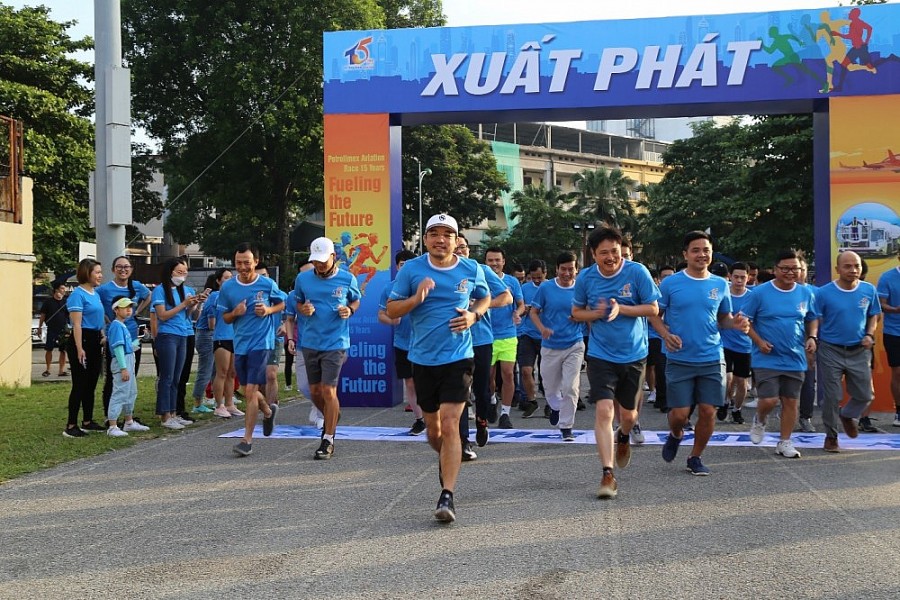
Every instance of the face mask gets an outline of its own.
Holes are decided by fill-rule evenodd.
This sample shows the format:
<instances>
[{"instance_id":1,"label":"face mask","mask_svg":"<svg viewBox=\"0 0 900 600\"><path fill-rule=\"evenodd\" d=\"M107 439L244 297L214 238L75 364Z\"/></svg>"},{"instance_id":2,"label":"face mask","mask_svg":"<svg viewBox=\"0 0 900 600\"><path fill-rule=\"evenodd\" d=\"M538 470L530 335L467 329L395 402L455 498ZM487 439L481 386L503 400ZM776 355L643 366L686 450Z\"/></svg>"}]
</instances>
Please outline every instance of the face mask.
<instances>
[{"instance_id":1,"label":"face mask","mask_svg":"<svg viewBox=\"0 0 900 600\"><path fill-rule=\"evenodd\" d=\"M183 284L186 280L186 277L182 276L172 276L172 281L175 286L179 286Z\"/></svg>"}]
</instances>

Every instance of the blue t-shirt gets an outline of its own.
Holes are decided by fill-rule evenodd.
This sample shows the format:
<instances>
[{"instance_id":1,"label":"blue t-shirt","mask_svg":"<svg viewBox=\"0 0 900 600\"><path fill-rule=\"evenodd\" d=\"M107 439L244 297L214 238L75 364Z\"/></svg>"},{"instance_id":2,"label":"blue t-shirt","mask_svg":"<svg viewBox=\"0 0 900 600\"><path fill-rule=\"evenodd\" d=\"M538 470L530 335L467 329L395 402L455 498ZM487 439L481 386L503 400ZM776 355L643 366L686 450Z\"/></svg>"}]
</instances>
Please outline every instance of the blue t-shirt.
<instances>
[{"instance_id":1,"label":"blue t-shirt","mask_svg":"<svg viewBox=\"0 0 900 600\"><path fill-rule=\"evenodd\" d=\"M772 344L773 348L769 354L762 353L756 344L752 350L752 363L755 368L794 372L805 372L807 368L805 348L805 322L817 320L817 311L814 291L811 286L795 284L790 290L781 290L771 281L756 286L743 308L743 313L750 319L757 334L764 340Z\"/></svg>"},{"instance_id":2,"label":"blue t-shirt","mask_svg":"<svg viewBox=\"0 0 900 600\"><path fill-rule=\"evenodd\" d=\"M572 305L581 308L595 308L601 300L607 301L614 299L621 305L634 306L656 302L661 296L647 268L639 263L624 260L621 267L613 276L604 276L596 265L582 271L576 280ZM643 319L620 315L612 321L597 319L591 323L588 350L589 356L618 364L625 364L642 360L649 355L649 346Z\"/></svg>"},{"instance_id":3,"label":"blue t-shirt","mask_svg":"<svg viewBox=\"0 0 900 600\"><path fill-rule=\"evenodd\" d=\"M739 330L729 328L720 330L723 346L730 351L747 354L752 353L753 343L749 336L745 333ZM742 312L744 306L753 292L750 288L746 288L744 293L739 296L731 294L732 312L735 315Z\"/></svg>"},{"instance_id":4,"label":"blue t-shirt","mask_svg":"<svg viewBox=\"0 0 900 600\"><path fill-rule=\"evenodd\" d=\"M108 344L114 355L115 347L122 346L125 355L133 353L133 339L127 327L124 323L114 319L109 325L107 335Z\"/></svg>"},{"instance_id":5,"label":"blue t-shirt","mask_svg":"<svg viewBox=\"0 0 900 600\"><path fill-rule=\"evenodd\" d=\"M491 316L491 325L494 340L499 340L517 337L517 331L516 326L513 321L513 315L518 306L518 302L523 300L521 286L516 278L508 274L503 274L502 277L498 275L504 285L511 293L513 297L513 303L501 307L489 309Z\"/></svg>"},{"instance_id":6,"label":"blue t-shirt","mask_svg":"<svg viewBox=\"0 0 900 600\"><path fill-rule=\"evenodd\" d=\"M112 307L113 300L118 297L125 297L130 298L138 305L150 296L150 290L143 284L137 281L132 282L135 295L131 295L127 286L121 287L113 281L109 281L95 289L100 298L103 306L106 318L111 322L116 320ZM133 338L136 339L138 335L138 325L135 319L134 310L132 315L124 322Z\"/></svg>"},{"instance_id":7,"label":"blue t-shirt","mask_svg":"<svg viewBox=\"0 0 900 600\"><path fill-rule=\"evenodd\" d=\"M196 322L196 331L209 331L209 317L216 318L216 310L218 294L218 290L214 292L211 292L205 303L203 305Z\"/></svg>"},{"instance_id":8,"label":"blue t-shirt","mask_svg":"<svg viewBox=\"0 0 900 600\"><path fill-rule=\"evenodd\" d=\"M461 315L456 309L468 310L471 298L480 299L488 296L489 292L483 271L477 262L463 257L456 257L456 263L449 267L437 267L431 264L429 255L426 254L406 262L398 273L389 300L404 300L413 296L417 291L420 282L426 278L432 279L435 285L423 302L408 313L412 329L412 341L408 357L412 363L429 366L449 364L474 356L471 329L456 333L450 330L449 321Z\"/></svg>"},{"instance_id":9,"label":"blue t-shirt","mask_svg":"<svg viewBox=\"0 0 900 600\"><path fill-rule=\"evenodd\" d=\"M492 321L494 309L489 309L478 322L473 325L471 329L473 338L473 347L492 344L495 338ZM489 266L483 264L479 264L485 277L488 288L492 298L500 295L507 291L507 286L496 274Z\"/></svg>"},{"instance_id":10,"label":"blue t-shirt","mask_svg":"<svg viewBox=\"0 0 900 600\"><path fill-rule=\"evenodd\" d=\"M284 313L285 317L290 317L294 319L294 339L296 348L302 348L302 339L306 321L305 317L297 313L297 300L296 291L292 290L287 297Z\"/></svg>"},{"instance_id":11,"label":"blue t-shirt","mask_svg":"<svg viewBox=\"0 0 900 600\"><path fill-rule=\"evenodd\" d=\"M350 332L349 319L340 318L337 307L348 305L361 298L361 293L355 276L348 271L338 269L328 278L320 278L314 269L299 273L293 285L297 304L302 304L310 300L316 311L309 317L298 314L298 319L305 320L302 342L302 347L319 351L346 350L350 348Z\"/></svg>"},{"instance_id":12,"label":"blue t-shirt","mask_svg":"<svg viewBox=\"0 0 900 600\"><path fill-rule=\"evenodd\" d=\"M258 302L270 306L276 306L286 301L286 296L278 287L274 280L258 274L251 283L242 284L236 276L222 284L216 306L223 314L231 311L242 302L246 302L246 312L232 321L234 351L236 355L245 355L253 351L264 350L273 350L275 346L276 315L257 316L254 309Z\"/></svg>"},{"instance_id":13,"label":"blue t-shirt","mask_svg":"<svg viewBox=\"0 0 900 600\"><path fill-rule=\"evenodd\" d=\"M559 350L569 348L578 342L582 341L584 337L582 323L574 321L571 317L575 286L561 287L555 278L540 286L532 299L532 310L540 310L539 317L544 326L553 330L552 335L547 339L542 339L542 347Z\"/></svg>"},{"instance_id":14,"label":"blue t-shirt","mask_svg":"<svg viewBox=\"0 0 900 600\"><path fill-rule=\"evenodd\" d=\"M879 298L884 300L889 306L896 307L900 306L900 266L888 271L881 275L877 284L877 290ZM883 333L895 336L900 336L900 313L885 313L883 318L884 322Z\"/></svg>"},{"instance_id":15,"label":"blue t-shirt","mask_svg":"<svg viewBox=\"0 0 900 600\"><path fill-rule=\"evenodd\" d=\"M88 292L82 287L78 285L68 297L66 301L66 305L71 317L71 313L76 312L82 313L82 320L81 325L82 329L94 330L101 331L104 327L104 310L99 296L96 292L96 287L94 292Z\"/></svg>"},{"instance_id":16,"label":"blue t-shirt","mask_svg":"<svg viewBox=\"0 0 900 600\"><path fill-rule=\"evenodd\" d=\"M541 340L541 335L529 317L528 313L528 309L531 305L532 300L539 288L539 286L530 281L521 286L522 291L523 301L526 307L526 311L517 329L517 335L521 336L525 335L534 339Z\"/></svg>"},{"instance_id":17,"label":"blue t-shirt","mask_svg":"<svg viewBox=\"0 0 900 600\"><path fill-rule=\"evenodd\" d=\"M882 312L875 287L871 283L860 281L853 290L844 290L833 281L817 290L815 294L816 307L820 318L818 336L821 341L833 344L850 346L860 344L866 332L866 324L869 318Z\"/></svg>"},{"instance_id":18,"label":"blue t-shirt","mask_svg":"<svg viewBox=\"0 0 900 600\"><path fill-rule=\"evenodd\" d=\"M393 326L393 346L401 350L408 351L410 346L411 334L411 326L408 317L402 317L398 325ZM387 302L392 288L392 284L383 288L379 302L379 309L386 310Z\"/></svg>"},{"instance_id":19,"label":"blue t-shirt","mask_svg":"<svg viewBox=\"0 0 900 600\"><path fill-rule=\"evenodd\" d=\"M194 335L193 325L188 316L188 307L181 310L167 320L160 319L156 307L162 305L164 306L166 310L170 310L182 302L182 300L176 287L172 289L172 296L174 303L170 305L166 302L163 285L158 285L152 292L151 299L152 311L157 313L157 334L169 334L187 337ZM196 295L195 290L185 284L183 287L185 298L191 295Z\"/></svg>"},{"instance_id":20,"label":"blue t-shirt","mask_svg":"<svg viewBox=\"0 0 900 600\"><path fill-rule=\"evenodd\" d=\"M211 293L207 303L211 305L213 311L210 315L215 317L215 326L213 332L213 341L229 341L234 339L234 332L233 325L225 322L223 315L225 311L221 310L218 305L218 300L220 292L218 290ZM204 309L207 307L204 304Z\"/></svg>"},{"instance_id":21,"label":"blue t-shirt","mask_svg":"<svg viewBox=\"0 0 900 600\"><path fill-rule=\"evenodd\" d=\"M677 351L667 350L668 360L678 363L697 364L713 363L724 360L722 342L718 326L718 315L731 313L732 306L728 283L724 278L710 274L704 280L692 277L684 270L664 279L660 286L661 298L659 302L660 309L665 311L665 321L671 333L680 337L682 341L682 347Z\"/></svg>"}]
</instances>

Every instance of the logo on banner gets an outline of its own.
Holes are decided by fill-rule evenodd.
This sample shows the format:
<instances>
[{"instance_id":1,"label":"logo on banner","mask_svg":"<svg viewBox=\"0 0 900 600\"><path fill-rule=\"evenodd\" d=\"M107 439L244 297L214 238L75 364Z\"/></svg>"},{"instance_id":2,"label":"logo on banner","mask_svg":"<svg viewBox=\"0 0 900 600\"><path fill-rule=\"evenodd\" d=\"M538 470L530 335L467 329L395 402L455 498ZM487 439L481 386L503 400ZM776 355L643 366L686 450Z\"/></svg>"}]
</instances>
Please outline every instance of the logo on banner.
<instances>
[{"instance_id":1,"label":"logo on banner","mask_svg":"<svg viewBox=\"0 0 900 600\"><path fill-rule=\"evenodd\" d=\"M373 42L373 37L369 36L358 41L355 45L348 49L345 53L348 63L346 68L351 69L370 69L374 67L374 61L371 57L369 46Z\"/></svg>"}]
</instances>

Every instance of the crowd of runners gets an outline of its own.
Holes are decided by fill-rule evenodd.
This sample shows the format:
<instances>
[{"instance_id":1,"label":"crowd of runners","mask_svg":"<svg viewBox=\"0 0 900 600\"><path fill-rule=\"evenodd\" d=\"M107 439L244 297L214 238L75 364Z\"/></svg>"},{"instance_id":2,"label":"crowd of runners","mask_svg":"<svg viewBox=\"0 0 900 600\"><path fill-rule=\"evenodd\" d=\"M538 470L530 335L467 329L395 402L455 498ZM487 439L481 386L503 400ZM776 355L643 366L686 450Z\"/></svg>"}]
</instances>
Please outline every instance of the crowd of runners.
<instances>
[{"instance_id":1,"label":"crowd of runners","mask_svg":"<svg viewBox=\"0 0 900 600\"><path fill-rule=\"evenodd\" d=\"M805 256L796 250L780 251L769 271L749 262L714 263L712 237L697 230L684 235L682 263L652 271L632 259L630 243L616 229L600 227L587 240L594 264L580 271L576 254L563 250L550 270L542 260L508 267L501 247L487 248L484 265L469 258L469 245L452 215L438 214L427 220L423 256L403 249L394 256L398 274L379 299L378 320L393 327L394 362L406 402L415 419L409 435L424 434L439 457L440 494L434 515L441 522L456 520L453 496L462 461L478 458L469 436L470 408L474 408L475 442L480 448L490 441L490 428L512 429L511 410L517 406L526 419L539 409L537 389L543 389L545 414L564 442L574 440L575 413L586 408L579 385L585 369L600 465L598 498L614 498L619 490L615 472L629 466L632 444L644 443L639 418L646 385L653 406L667 413L669 429L661 454L666 463L675 461L686 430L694 429L685 467L696 476L710 475L702 457L718 419L744 425L743 409L750 390L758 400L748 433L754 445L763 442L768 417L779 405L781 413L776 453L788 459L801 457L790 436L794 430L815 432L810 419L818 394L825 431L823 451L839 453L838 431L854 439L860 430L878 431L867 417L873 397L873 350L881 318L897 414L893 424L900 428L900 265L883 274L875 287L864 280L864 260L849 250L836 257L835 280L818 289L806 282ZM363 297L355 275L343 267L333 240L317 238L288 295L260 267L258 250L250 243L236 248L233 272L221 268L199 293L185 284L187 263L173 258L163 268L162 284L151 291L130 277L131 262L120 256L113 263L114 280L102 285L102 267L90 258L79 263L78 286L66 302L73 332L66 345L73 380L65 437L83 437L86 431L105 431L113 437L147 429L133 415L139 353L134 310L150 305L158 379L156 412L163 427L180 430L194 422L184 403L195 345L199 357L192 412L213 412L221 418L244 417L244 436L232 449L240 457L251 455L254 429L261 415L264 436L272 434L278 408L277 373L282 346L296 373L296 389L311 400L310 421L322 430L314 459L331 459L341 412L337 384L350 347L350 322ZM105 362L104 426L93 421L93 396ZM245 410L237 410L232 397L235 376L244 389ZM214 396L208 407L201 394L208 383Z\"/></svg>"}]
</instances>

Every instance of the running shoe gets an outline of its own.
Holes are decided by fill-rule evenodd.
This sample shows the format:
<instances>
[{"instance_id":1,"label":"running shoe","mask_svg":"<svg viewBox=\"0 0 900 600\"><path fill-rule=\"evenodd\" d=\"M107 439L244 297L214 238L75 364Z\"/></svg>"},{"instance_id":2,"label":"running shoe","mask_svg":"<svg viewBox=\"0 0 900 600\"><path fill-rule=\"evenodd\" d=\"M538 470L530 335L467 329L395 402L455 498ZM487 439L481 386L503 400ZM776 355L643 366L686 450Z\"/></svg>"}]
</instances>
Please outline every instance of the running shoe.
<instances>
[{"instance_id":1,"label":"running shoe","mask_svg":"<svg viewBox=\"0 0 900 600\"><path fill-rule=\"evenodd\" d=\"M815 433L816 431L814 426L813 426L810 418L800 417L798 420L798 425L795 431L799 431L805 433Z\"/></svg>"},{"instance_id":2,"label":"running shoe","mask_svg":"<svg viewBox=\"0 0 900 600\"><path fill-rule=\"evenodd\" d=\"M617 482L611 470L604 470L600 485L599 486L597 494L598 498L603 499L611 499L617 497Z\"/></svg>"},{"instance_id":3,"label":"running shoe","mask_svg":"<svg viewBox=\"0 0 900 600\"><path fill-rule=\"evenodd\" d=\"M513 427L510 418L508 414L500 415L499 421L498 428L503 429L512 429Z\"/></svg>"},{"instance_id":4,"label":"running shoe","mask_svg":"<svg viewBox=\"0 0 900 600\"><path fill-rule=\"evenodd\" d=\"M760 423L758 420L756 415L754 415L750 430L750 438L752 443L758 445L763 441L765 434L765 422Z\"/></svg>"},{"instance_id":5,"label":"running shoe","mask_svg":"<svg viewBox=\"0 0 900 600\"><path fill-rule=\"evenodd\" d=\"M557 426L559 422L560 415L560 411L551 409L549 416L549 422L551 426Z\"/></svg>"},{"instance_id":6,"label":"running shoe","mask_svg":"<svg viewBox=\"0 0 900 600\"><path fill-rule=\"evenodd\" d=\"M69 438L76 438L85 437L88 435L83 430L76 426L77 427L67 428L62 432L62 436Z\"/></svg>"},{"instance_id":7,"label":"running shoe","mask_svg":"<svg viewBox=\"0 0 900 600\"><path fill-rule=\"evenodd\" d=\"M734 424L743 425L745 422L740 409L732 411L732 420Z\"/></svg>"},{"instance_id":8,"label":"running shoe","mask_svg":"<svg viewBox=\"0 0 900 600\"><path fill-rule=\"evenodd\" d=\"M462 444L462 462L469 462L477 460L477 454L469 441L464 441Z\"/></svg>"},{"instance_id":9,"label":"running shoe","mask_svg":"<svg viewBox=\"0 0 900 600\"><path fill-rule=\"evenodd\" d=\"M801 456L800 452L796 450L791 440L784 440L778 442L776 446L776 454L784 456L786 458L800 458Z\"/></svg>"},{"instance_id":10,"label":"running shoe","mask_svg":"<svg viewBox=\"0 0 900 600\"><path fill-rule=\"evenodd\" d=\"M687 469L692 475L699 476L707 476L710 474L710 470L703 464L700 456L692 456L688 458L687 465Z\"/></svg>"},{"instance_id":11,"label":"running shoe","mask_svg":"<svg viewBox=\"0 0 900 600\"><path fill-rule=\"evenodd\" d=\"M634 424L630 433L631 443L635 445L642 445L645 441L645 436L641 428L640 423L636 421Z\"/></svg>"},{"instance_id":12,"label":"running shoe","mask_svg":"<svg viewBox=\"0 0 900 600\"><path fill-rule=\"evenodd\" d=\"M418 436L426 430L424 419L416 419L410 430L408 431L408 435L413 436Z\"/></svg>"},{"instance_id":13,"label":"running shoe","mask_svg":"<svg viewBox=\"0 0 900 600\"><path fill-rule=\"evenodd\" d=\"M482 447L486 445L489 439L489 433L488 424L485 419L476 419L476 442L479 447Z\"/></svg>"},{"instance_id":14,"label":"running shoe","mask_svg":"<svg viewBox=\"0 0 900 600\"><path fill-rule=\"evenodd\" d=\"M252 445L246 442L242 441L233 447L233 451L236 455L240 457L244 457L249 456L252 452Z\"/></svg>"},{"instance_id":15,"label":"running shoe","mask_svg":"<svg viewBox=\"0 0 900 600\"><path fill-rule=\"evenodd\" d=\"M716 416L718 421L722 422L726 421L728 414L728 404L723 405L718 407L716 411Z\"/></svg>"},{"instance_id":16,"label":"running shoe","mask_svg":"<svg viewBox=\"0 0 900 600\"><path fill-rule=\"evenodd\" d=\"M562 437L562 441L566 442L575 441L576 437L574 434L572 429L568 428L559 429Z\"/></svg>"},{"instance_id":17,"label":"running shoe","mask_svg":"<svg viewBox=\"0 0 900 600\"><path fill-rule=\"evenodd\" d=\"M450 523L454 522L456 518L452 492L445 490L441 492L434 515L437 520L443 523Z\"/></svg>"},{"instance_id":18,"label":"running shoe","mask_svg":"<svg viewBox=\"0 0 900 600\"><path fill-rule=\"evenodd\" d=\"M315 451L314 458L317 460L327 460L331 458L334 453L334 444L330 441L324 438L321 441L320 447Z\"/></svg>"},{"instance_id":19,"label":"running shoe","mask_svg":"<svg viewBox=\"0 0 900 600\"><path fill-rule=\"evenodd\" d=\"M186 427L180 423L175 417L171 417L162 423L162 427L173 430L181 430Z\"/></svg>"},{"instance_id":20,"label":"running shoe","mask_svg":"<svg viewBox=\"0 0 900 600\"><path fill-rule=\"evenodd\" d=\"M523 404L519 404L523 411L522 416L524 418L528 418L538 409L539 405L537 402L532 400L533 401L528 401Z\"/></svg>"},{"instance_id":21,"label":"running shoe","mask_svg":"<svg viewBox=\"0 0 900 600\"><path fill-rule=\"evenodd\" d=\"M881 434L886 433L884 430L878 427L873 424L870 417L866 416L860 418L859 423L859 430L860 432Z\"/></svg>"},{"instance_id":22,"label":"running shoe","mask_svg":"<svg viewBox=\"0 0 900 600\"><path fill-rule=\"evenodd\" d=\"M897 412L894 419L892 426L895 427L900 427L900 412Z\"/></svg>"},{"instance_id":23,"label":"running shoe","mask_svg":"<svg viewBox=\"0 0 900 600\"><path fill-rule=\"evenodd\" d=\"M271 412L269 416L263 418L263 435L267 437L271 436L274 429L275 419L277 413L278 407L277 403L269 405Z\"/></svg>"},{"instance_id":24,"label":"running shoe","mask_svg":"<svg viewBox=\"0 0 900 600\"><path fill-rule=\"evenodd\" d=\"M672 462L675 458L683 438L676 438L670 432L662 446L662 457L667 462Z\"/></svg>"},{"instance_id":25,"label":"running shoe","mask_svg":"<svg viewBox=\"0 0 900 600\"><path fill-rule=\"evenodd\" d=\"M223 406L217 406L214 411L214 415L218 417L227 419L232 417L232 414Z\"/></svg>"},{"instance_id":26,"label":"running shoe","mask_svg":"<svg viewBox=\"0 0 900 600\"><path fill-rule=\"evenodd\" d=\"M103 426L93 421L90 421L86 424L82 424L81 429L86 432L97 432L106 431L106 427Z\"/></svg>"},{"instance_id":27,"label":"running shoe","mask_svg":"<svg viewBox=\"0 0 900 600\"><path fill-rule=\"evenodd\" d=\"M127 437L128 434L117 426L109 427L106 432L107 436L112 437Z\"/></svg>"},{"instance_id":28,"label":"running shoe","mask_svg":"<svg viewBox=\"0 0 900 600\"><path fill-rule=\"evenodd\" d=\"M619 428L615 431L616 437L616 441L615 454L616 466L621 469L627 467L630 463L631 457L630 436L627 434L623 434Z\"/></svg>"},{"instance_id":29,"label":"running shoe","mask_svg":"<svg viewBox=\"0 0 900 600\"><path fill-rule=\"evenodd\" d=\"M238 417L244 416L244 412L232 405L232 406L226 408L227 411L231 416Z\"/></svg>"},{"instance_id":30,"label":"running shoe","mask_svg":"<svg viewBox=\"0 0 900 600\"><path fill-rule=\"evenodd\" d=\"M135 420L133 420L124 424L124 431L129 432L145 432L150 430L150 427L147 426L140 423Z\"/></svg>"},{"instance_id":31,"label":"running shoe","mask_svg":"<svg viewBox=\"0 0 900 600\"><path fill-rule=\"evenodd\" d=\"M201 403L201 404L193 407L191 412L195 414L203 414L215 412L212 409Z\"/></svg>"}]
</instances>

